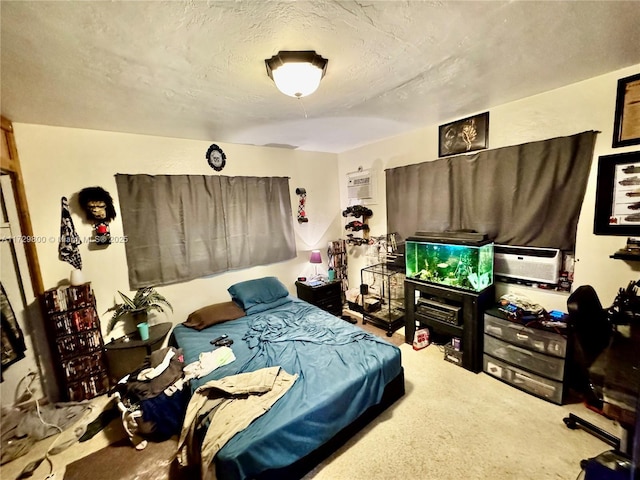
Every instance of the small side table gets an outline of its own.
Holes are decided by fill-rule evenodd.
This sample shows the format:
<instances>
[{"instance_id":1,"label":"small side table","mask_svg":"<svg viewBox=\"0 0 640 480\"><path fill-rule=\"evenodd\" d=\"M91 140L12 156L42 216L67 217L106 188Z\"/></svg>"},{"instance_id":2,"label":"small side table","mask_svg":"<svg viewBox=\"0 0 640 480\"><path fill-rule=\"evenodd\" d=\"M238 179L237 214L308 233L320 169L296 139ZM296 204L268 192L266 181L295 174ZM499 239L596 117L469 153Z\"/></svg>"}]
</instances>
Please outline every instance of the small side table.
<instances>
[{"instance_id":1,"label":"small side table","mask_svg":"<svg viewBox=\"0 0 640 480\"><path fill-rule=\"evenodd\" d=\"M149 340L141 340L139 333L137 331L114 340L105 345L109 376L112 384L116 383L122 378L133 371L141 365L147 356L162 346L164 340L174 324L167 322L149 326Z\"/></svg>"},{"instance_id":2,"label":"small side table","mask_svg":"<svg viewBox=\"0 0 640 480\"><path fill-rule=\"evenodd\" d=\"M328 312L339 317L342 313L343 302L342 299L342 287L341 281L324 282L316 286L312 286L304 282L296 281L297 297Z\"/></svg>"}]
</instances>

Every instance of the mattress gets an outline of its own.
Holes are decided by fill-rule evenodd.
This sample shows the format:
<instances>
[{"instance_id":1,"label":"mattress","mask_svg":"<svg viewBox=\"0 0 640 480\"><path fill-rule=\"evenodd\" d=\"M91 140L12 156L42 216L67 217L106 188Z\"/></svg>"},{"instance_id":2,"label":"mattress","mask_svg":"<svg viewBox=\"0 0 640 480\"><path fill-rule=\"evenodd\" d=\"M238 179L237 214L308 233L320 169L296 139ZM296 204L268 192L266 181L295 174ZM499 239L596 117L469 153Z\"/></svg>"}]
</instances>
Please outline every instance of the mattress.
<instances>
[{"instance_id":1,"label":"mattress","mask_svg":"<svg viewBox=\"0 0 640 480\"><path fill-rule=\"evenodd\" d=\"M174 328L173 341L183 350L186 364L197 361L201 353L212 349L211 340L225 333L234 341L231 347L236 358L233 362L218 368L203 378L190 381L192 390L212 379L278 365L290 374L298 374L299 378L290 390L268 411L253 422L249 427L238 433L219 451L214 461L217 479L238 479L259 477L261 473L290 465L313 452L362 415L371 407L380 403L387 385L402 375L401 356L400 349L392 344L318 308L296 298L290 296L285 304L262 312L212 326L200 331L179 325Z\"/></svg>"}]
</instances>

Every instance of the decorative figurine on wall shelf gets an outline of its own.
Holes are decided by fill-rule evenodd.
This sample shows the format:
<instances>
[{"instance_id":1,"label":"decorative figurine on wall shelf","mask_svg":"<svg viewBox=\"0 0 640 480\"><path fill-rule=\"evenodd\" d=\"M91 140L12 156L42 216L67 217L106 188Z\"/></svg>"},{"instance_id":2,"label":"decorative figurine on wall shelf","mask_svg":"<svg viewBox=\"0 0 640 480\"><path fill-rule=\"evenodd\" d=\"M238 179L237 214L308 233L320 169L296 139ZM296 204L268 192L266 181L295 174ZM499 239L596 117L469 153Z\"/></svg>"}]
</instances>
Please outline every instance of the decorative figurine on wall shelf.
<instances>
[{"instance_id":1,"label":"decorative figurine on wall shelf","mask_svg":"<svg viewBox=\"0 0 640 480\"><path fill-rule=\"evenodd\" d=\"M306 188L296 188L296 193L299 197L298 216L298 223L304 223L308 222L308 218L306 216L305 206L306 204Z\"/></svg>"},{"instance_id":2,"label":"decorative figurine on wall shelf","mask_svg":"<svg viewBox=\"0 0 640 480\"><path fill-rule=\"evenodd\" d=\"M206 156L207 161L211 168L212 168L216 171L221 171L225 167L226 163L226 155L220 147L216 144L212 144L207 151Z\"/></svg>"},{"instance_id":3,"label":"decorative figurine on wall shelf","mask_svg":"<svg viewBox=\"0 0 640 480\"><path fill-rule=\"evenodd\" d=\"M100 187L88 187L80 191L78 198L80 206L84 210L88 221L93 222L94 230L94 237L96 245L109 245L111 241L109 228L109 224L116 216L112 198L108 192Z\"/></svg>"}]
</instances>

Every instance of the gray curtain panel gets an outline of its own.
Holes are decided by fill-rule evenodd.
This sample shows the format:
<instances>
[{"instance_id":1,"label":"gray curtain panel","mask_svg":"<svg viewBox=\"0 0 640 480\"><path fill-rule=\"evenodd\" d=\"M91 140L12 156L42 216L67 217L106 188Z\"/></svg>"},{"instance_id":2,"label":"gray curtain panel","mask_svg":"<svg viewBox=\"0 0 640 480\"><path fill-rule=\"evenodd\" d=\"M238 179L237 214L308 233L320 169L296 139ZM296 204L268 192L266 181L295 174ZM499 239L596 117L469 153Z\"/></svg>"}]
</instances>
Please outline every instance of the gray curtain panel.
<instances>
[{"instance_id":1,"label":"gray curtain panel","mask_svg":"<svg viewBox=\"0 0 640 480\"><path fill-rule=\"evenodd\" d=\"M127 238L126 251L131 289L176 283L230 270L268 264L295 258L296 254L288 177L243 177L176 175L135 175L117 174L116 179L124 232Z\"/></svg>"},{"instance_id":2,"label":"gray curtain panel","mask_svg":"<svg viewBox=\"0 0 640 480\"><path fill-rule=\"evenodd\" d=\"M489 238L500 244L556 248L568 251L574 251L578 218L586 189L597 132L590 131L574 135L479 152L475 154L457 156L386 170L387 218L388 232L397 232L405 239L418 231L441 232L465 229L486 233Z\"/></svg>"}]
</instances>

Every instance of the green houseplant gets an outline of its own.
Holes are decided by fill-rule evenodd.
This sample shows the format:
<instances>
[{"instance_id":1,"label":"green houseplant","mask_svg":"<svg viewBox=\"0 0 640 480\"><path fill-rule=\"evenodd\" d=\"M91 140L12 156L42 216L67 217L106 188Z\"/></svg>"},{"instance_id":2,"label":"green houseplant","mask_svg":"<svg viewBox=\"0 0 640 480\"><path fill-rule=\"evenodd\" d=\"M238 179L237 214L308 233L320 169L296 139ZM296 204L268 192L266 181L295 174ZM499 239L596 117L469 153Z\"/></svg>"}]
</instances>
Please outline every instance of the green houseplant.
<instances>
[{"instance_id":1,"label":"green houseplant","mask_svg":"<svg viewBox=\"0 0 640 480\"><path fill-rule=\"evenodd\" d=\"M137 290L136 294L131 298L119 291L118 293L124 302L118 303L108 309L105 313L114 312L107 325L107 334L112 331L117 322L127 317L135 318L136 324L147 321L148 314L154 311L165 312L165 308L169 308L173 313L173 308L169 301L152 287L144 287Z\"/></svg>"}]
</instances>

